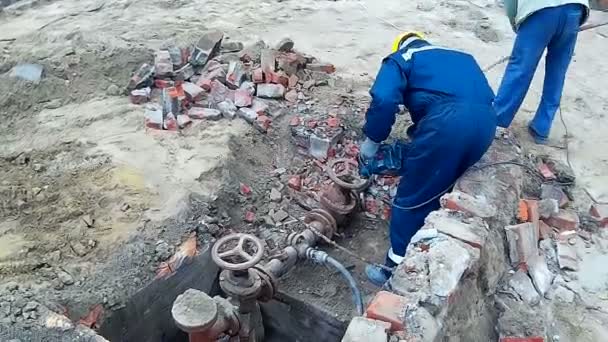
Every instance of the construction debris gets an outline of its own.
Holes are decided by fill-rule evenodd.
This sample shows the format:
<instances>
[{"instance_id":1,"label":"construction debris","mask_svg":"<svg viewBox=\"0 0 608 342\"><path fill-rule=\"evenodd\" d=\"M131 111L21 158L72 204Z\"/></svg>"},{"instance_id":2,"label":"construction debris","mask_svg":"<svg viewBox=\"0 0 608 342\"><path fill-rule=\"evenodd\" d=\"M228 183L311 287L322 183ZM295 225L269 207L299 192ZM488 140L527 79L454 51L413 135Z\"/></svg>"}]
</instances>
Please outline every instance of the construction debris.
<instances>
[{"instance_id":1,"label":"construction debris","mask_svg":"<svg viewBox=\"0 0 608 342\"><path fill-rule=\"evenodd\" d=\"M215 30L203 34L197 43L187 47L172 47L155 52L154 65L143 64L133 75L127 86L132 104L141 104L152 101L160 105L145 110L145 126L152 129L173 130L184 129L193 120L220 120L217 110L227 119L232 119L238 115L262 133L266 133L271 128L272 118L266 114L269 105L258 98L273 100L286 99L288 103L295 104L302 96L300 82L296 73L301 70L323 73L332 73L336 70L331 64L322 64L293 50L294 44L292 40L286 38L277 45L277 49L269 49L265 43L261 41L244 49L241 42L223 42L224 34ZM339 133L322 132L320 128L310 140L309 148L315 156L326 158L327 152L340 138ZM238 59L228 61L224 58L234 51L240 51ZM331 128L341 129L335 123Z\"/></svg>"}]
</instances>

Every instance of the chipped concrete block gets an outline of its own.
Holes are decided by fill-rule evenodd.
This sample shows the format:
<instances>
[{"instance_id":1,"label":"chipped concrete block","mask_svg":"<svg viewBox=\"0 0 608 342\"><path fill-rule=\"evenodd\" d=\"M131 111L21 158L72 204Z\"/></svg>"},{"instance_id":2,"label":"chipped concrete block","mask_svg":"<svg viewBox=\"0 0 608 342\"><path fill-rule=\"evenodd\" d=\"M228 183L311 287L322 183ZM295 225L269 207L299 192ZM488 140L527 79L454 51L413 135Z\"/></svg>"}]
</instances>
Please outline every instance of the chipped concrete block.
<instances>
[{"instance_id":1,"label":"chipped concrete block","mask_svg":"<svg viewBox=\"0 0 608 342\"><path fill-rule=\"evenodd\" d=\"M476 248L482 248L487 235L487 229L484 223L480 221L471 223L471 224L463 222L456 216L451 214L445 210L439 210L433 212L427 216L423 229L434 228L439 232L464 242Z\"/></svg>"},{"instance_id":2,"label":"chipped concrete block","mask_svg":"<svg viewBox=\"0 0 608 342\"><path fill-rule=\"evenodd\" d=\"M575 247L571 245L567 242L557 242L557 256L560 269L575 271L577 271L579 267L578 266L578 259Z\"/></svg>"},{"instance_id":3,"label":"chipped concrete block","mask_svg":"<svg viewBox=\"0 0 608 342\"><path fill-rule=\"evenodd\" d=\"M362 317L354 317L350 323L344 336L341 342L386 342L388 338L387 332L390 328L390 323L375 320Z\"/></svg>"},{"instance_id":4,"label":"chipped concrete block","mask_svg":"<svg viewBox=\"0 0 608 342\"><path fill-rule=\"evenodd\" d=\"M524 265L528 263L529 259L538 254L536 227L533 223L528 222L520 224L505 227L506 234L509 247L509 254L511 262L513 266Z\"/></svg>"},{"instance_id":5,"label":"chipped concrete block","mask_svg":"<svg viewBox=\"0 0 608 342\"><path fill-rule=\"evenodd\" d=\"M540 255L537 255L528 260L528 270L529 274L532 279L534 285L539 293L544 296L550 288L555 276L548 268L544 257Z\"/></svg>"},{"instance_id":6,"label":"chipped concrete block","mask_svg":"<svg viewBox=\"0 0 608 342\"><path fill-rule=\"evenodd\" d=\"M428 262L429 272L428 276L429 280L431 293L440 297L446 297L455 292L462 277L479 258L479 254L471 251L478 251L472 248L467 249L466 245L454 239L448 238L433 244L428 252L429 256Z\"/></svg>"},{"instance_id":7,"label":"chipped concrete block","mask_svg":"<svg viewBox=\"0 0 608 342\"><path fill-rule=\"evenodd\" d=\"M531 280L527 274L519 269L509 280L509 284L519 295L525 302L531 305L537 305L540 301L540 296L534 287Z\"/></svg>"}]
</instances>

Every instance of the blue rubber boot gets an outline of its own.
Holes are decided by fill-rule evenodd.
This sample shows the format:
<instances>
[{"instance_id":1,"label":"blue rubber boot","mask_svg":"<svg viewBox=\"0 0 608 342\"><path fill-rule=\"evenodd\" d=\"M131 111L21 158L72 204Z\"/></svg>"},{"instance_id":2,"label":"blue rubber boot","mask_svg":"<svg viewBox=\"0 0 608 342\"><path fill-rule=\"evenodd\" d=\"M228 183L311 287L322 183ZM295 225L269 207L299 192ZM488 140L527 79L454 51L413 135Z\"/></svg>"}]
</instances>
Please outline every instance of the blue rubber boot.
<instances>
[{"instance_id":1,"label":"blue rubber boot","mask_svg":"<svg viewBox=\"0 0 608 342\"><path fill-rule=\"evenodd\" d=\"M392 275L392 272L386 270L378 266L374 265L367 265L365 269L366 276L371 283L379 287L383 287L385 283L389 280Z\"/></svg>"},{"instance_id":2,"label":"blue rubber boot","mask_svg":"<svg viewBox=\"0 0 608 342\"><path fill-rule=\"evenodd\" d=\"M548 143L548 138L540 136L531 126L528 126L528 131L529 133L532 137L536 144L543 145L547 145Z\"/></svg>"}]
</instances>

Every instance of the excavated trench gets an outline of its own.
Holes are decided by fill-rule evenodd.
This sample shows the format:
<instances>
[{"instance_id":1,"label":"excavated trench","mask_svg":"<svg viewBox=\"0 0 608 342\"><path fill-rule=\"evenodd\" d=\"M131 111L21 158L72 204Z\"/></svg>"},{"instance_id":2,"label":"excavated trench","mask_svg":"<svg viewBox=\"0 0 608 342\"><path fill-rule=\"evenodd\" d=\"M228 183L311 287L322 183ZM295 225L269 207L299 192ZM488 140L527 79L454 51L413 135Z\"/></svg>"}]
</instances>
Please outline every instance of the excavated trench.
<instances>
[{"instance_id":1,"label":"excavated trench","mask_svg":"<svg viewBox=\"0 0 608 342\"><path fill-rule=\"evenodd\" d=\"M115 312L104 321L99 333L110 341L142 341L183 342L188 341L188 336L176 327L171 316L171 309L174 299L187 289L191 288L203 290L212 296L222 295L218 285L218 268L214 265L208 250L200 254L192 263L182 268L172 277L163 281L155 281L132 297L123 308ZM346 323L339 320L313 305L302 301L283 293L279 293L271 302L261 304L266 336L265 341L273 342L286 341L340 341L346 329Z\"/></svg>"}]
</instances>

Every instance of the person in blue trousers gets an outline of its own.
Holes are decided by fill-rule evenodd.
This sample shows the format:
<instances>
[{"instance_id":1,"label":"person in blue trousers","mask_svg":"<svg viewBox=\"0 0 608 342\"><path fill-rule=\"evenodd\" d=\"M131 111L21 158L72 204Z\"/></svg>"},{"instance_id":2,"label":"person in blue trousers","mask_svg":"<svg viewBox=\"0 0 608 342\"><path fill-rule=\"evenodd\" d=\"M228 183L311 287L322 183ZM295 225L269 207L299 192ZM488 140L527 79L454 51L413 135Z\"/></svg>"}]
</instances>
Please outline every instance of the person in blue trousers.
<instances>
[{"instance_id":1,"label":"person in blue trousers","mask_svg":"<svg viewBox=\"0 0 608 342\"><path fill-rule=\"evenodd\" d=\"M528 125L529 132L537 144L546 144L549 136L552 123L560 104L566 73L574 52L579 28L587 19L589 14L589 5L587 0L505 0L505 7L512 26L517 34L512 53L494 103L494 107L498 116L498 123L500 127L508 128L512 122L524 99L544 51L547 50L544 86L540 104L533 119Z\"/></svg>"},{"instance_id":2,"label":"person in blue trousers","mask_svg":"<svg viewBox=\"0 0 608 342\"><path fill-rule=\"evenodd\" d=\"M366 115L364 130L366 138L360 147L360 171L362 175L378 173L377 165L395 165L402 177L393 204L390 222L390 247L386 259L386 267L392 269L402 261L411 238L423 226L425 218L430 212L439 208L439 196L449 189L466 170L480 159L492 143L496 129L496 114L492 106L494 94L483 72L473 57L463 52L430 44L419 33L405 33L398 37L393 46L393 53L384 59L376 79L370 91L372 100ZM409 110L414 125L407 131L412 141L393 145L381 144L389 137L401 104ZM392 274L388 269L370 265L365 270L370 281L379 286L385 283ZM387 155L397 155L402 160L398 163L381 161ZM393 150L396 145L399 153L384 153Z\"/></svg>"}]
</instances>

